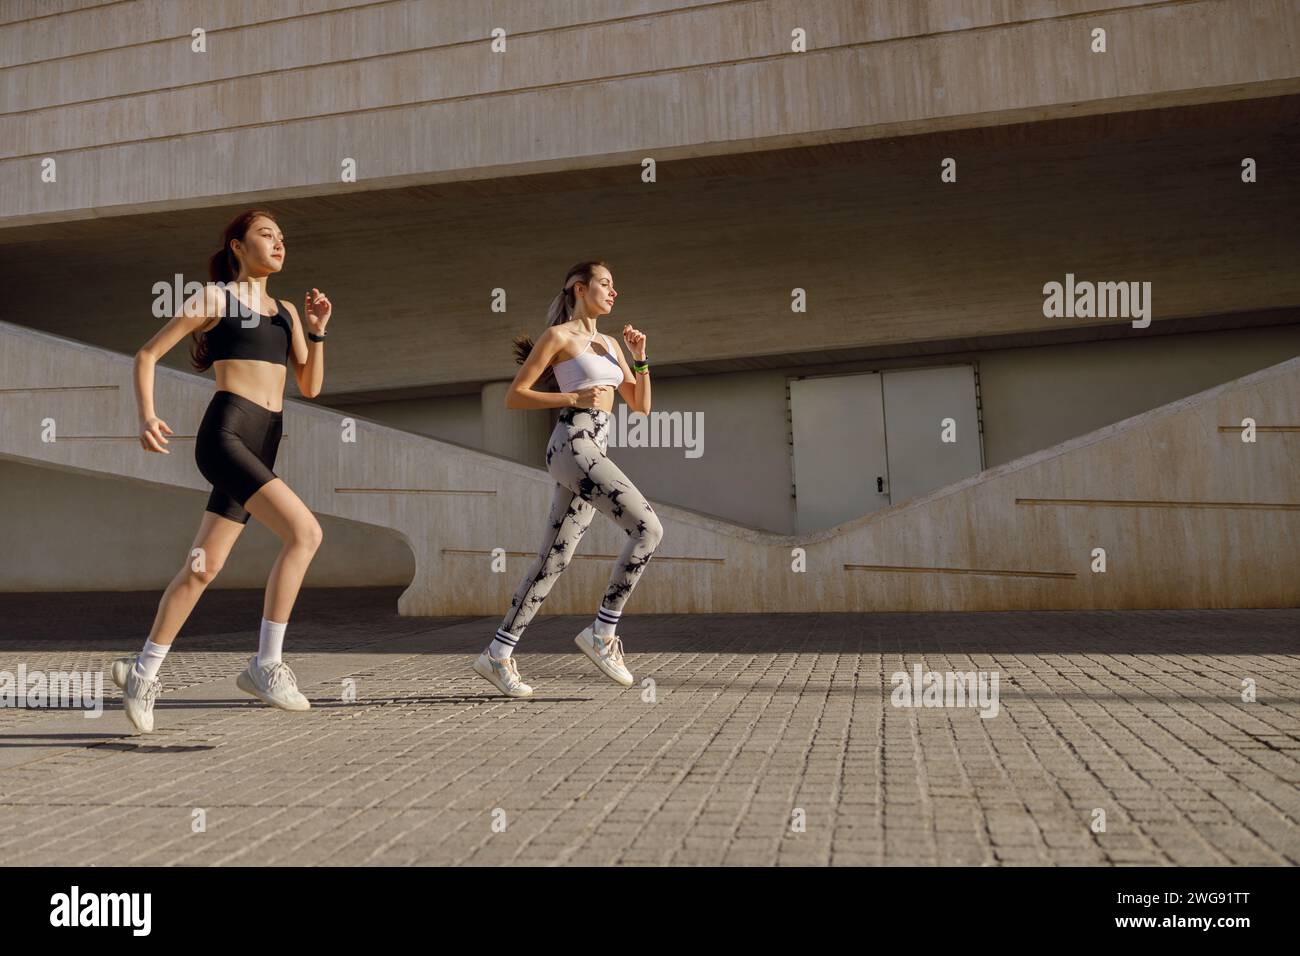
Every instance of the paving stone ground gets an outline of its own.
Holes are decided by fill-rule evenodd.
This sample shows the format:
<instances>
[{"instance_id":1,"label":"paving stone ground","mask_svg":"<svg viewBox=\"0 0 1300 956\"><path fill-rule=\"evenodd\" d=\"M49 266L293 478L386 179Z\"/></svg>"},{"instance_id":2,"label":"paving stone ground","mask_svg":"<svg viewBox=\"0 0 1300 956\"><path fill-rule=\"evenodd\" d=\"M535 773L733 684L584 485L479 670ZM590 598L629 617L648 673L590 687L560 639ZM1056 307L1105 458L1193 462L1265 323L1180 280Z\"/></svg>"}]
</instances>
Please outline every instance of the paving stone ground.
<instances>
[{"instance_id":1,"label":"paving stone ground","mask_svg":"<svg viewBox=\"0 0 1300 956\"><path fill-rule=\"evenodd\" d=\"M571 642L587 618L539 616L520 644L518 664L537 695L527 702L504 699L468 669L490 637L498 618L402 618L395 613L399 588L304 590L288 631L286 654L314 708L304 715L275 711L238 692L233 680L255 648L261 593L215 589L206 594L164 666L156 734L133 736L106 670L113 657L139 650L159 593L0 594L0 670L105 670L105 712L98 720L74 711L0 709L0 857L7 865L440 864L1296 865L1300 850L1300 610L628 616L621 629L634 675L654 680L653 702L641 686L625 690L601 677ZM970 707L895 707L891 674L925 670L998 672L1000 709L989 719ZM1242 681L1254 680L1257 700L1242 702ZM206 815L205 832L192 830L196 808ZM348 678L355 682L356 702L342 699Z\"/></svg>"}]
</instances>

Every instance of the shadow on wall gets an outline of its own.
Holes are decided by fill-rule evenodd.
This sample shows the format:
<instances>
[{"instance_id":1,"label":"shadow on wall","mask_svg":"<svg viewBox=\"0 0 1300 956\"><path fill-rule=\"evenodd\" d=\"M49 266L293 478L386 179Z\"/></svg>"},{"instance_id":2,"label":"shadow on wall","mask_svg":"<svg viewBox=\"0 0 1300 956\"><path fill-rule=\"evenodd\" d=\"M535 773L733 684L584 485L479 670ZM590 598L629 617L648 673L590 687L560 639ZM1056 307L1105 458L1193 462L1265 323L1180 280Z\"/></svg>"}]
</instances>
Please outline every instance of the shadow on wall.
<instances>
[{"instance_id":1,"label":"shadow on wall","mask_svg":"<svg viewBox=\"0 0 1300 956\"><path fill-rule=\"evenodd\" d=\"M0 458L0 521L10 545L0 557L0 591L87 591L85 581L95 581L93 590L161 590L185 561L203 514L208 493L35 467ZM306 576L305 587L409 585L415 572L415 559L399 532L319 514L325 539ZM262 588L280 548L279 538L255 520L250 520L212 588Z\"/></svg>"}]
</instances>

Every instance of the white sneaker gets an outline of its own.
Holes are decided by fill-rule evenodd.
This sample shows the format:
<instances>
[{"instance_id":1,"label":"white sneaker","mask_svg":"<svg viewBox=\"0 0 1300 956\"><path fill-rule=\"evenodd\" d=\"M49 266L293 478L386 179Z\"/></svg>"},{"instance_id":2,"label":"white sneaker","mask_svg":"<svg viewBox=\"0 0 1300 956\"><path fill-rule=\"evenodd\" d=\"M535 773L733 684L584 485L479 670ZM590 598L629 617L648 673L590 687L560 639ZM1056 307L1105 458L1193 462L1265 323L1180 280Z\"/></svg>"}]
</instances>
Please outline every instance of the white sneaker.
<instances>
[{"instance_id":1,"label":"white sneaker","mask_svg":"<svg viewBox=\"0 0 1300 956\"><path fill-rule=\"evenodd\" d=\"M626 687L631 687L635 679L625 666L621 640L617 636L607 641L595 635L593 626L589 625L575 638L575 642L584 653L595 663L602 672L616 682Z\"/></svg>"},{"instance_id":2,"label":"white sneaker","mask_svg":"<svg viewBox=\"0 0 1300 956\"><path fill-rule=\"evenodd\" d=\"M137 660L137 656L130 656L114 660L111 667L111 679L116 686L125 689L128 675Z\"/></svg>"},{"instance_id":3,"label":"white sneaker","mask_svg":"<svg viewBox=\"0 0 1300 956\"><path fill-rule=\"evenodd\" d=\"M275 707L290 711L305 711L310 709L310 702L298 689L295 676L287 664L281 661L264 668L257 665L257 658L255 654L246 669L237 677L236 684L239 689Z\"/></svg>"},{"instance_id":4,"label":"white sneaker","mask_svg":"<svg viewBox=\"0 0 1300 956\"><path fill-rule=\"evenodd\" d=\"M160 679L147 680L134 669L135 657L129 657L116 660L113 665L112 670L113 681L123 689L123 705L127 718L139 733L151 733L154 728L153 710L155 701L161 689Z\"/></svg>"},{"instance_id":5,"label":"white sneaker","mask_svg":"<svg viewBox=\"0 0 1300 956\"><path fill-rule=\"evenodd\" d=\"M491 683L505 695L516 698L533 696L533 688L522 681L513 657L500 660L493 658L485 649L474 662L473 669L477 674Z\"/></svg>"}]
</instances>

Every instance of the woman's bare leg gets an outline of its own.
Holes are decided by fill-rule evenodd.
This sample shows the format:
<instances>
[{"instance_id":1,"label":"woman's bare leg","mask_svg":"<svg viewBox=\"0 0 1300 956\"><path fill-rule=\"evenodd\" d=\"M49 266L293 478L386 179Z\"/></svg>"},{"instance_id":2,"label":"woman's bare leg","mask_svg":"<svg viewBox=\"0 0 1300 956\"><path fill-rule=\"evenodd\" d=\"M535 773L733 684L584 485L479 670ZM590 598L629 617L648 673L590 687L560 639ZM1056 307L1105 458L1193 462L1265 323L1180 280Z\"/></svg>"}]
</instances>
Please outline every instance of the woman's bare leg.
<instances>
[{"instance_id":1,"label":"woman's bare leg","mask_svg":"<svg viewBox=\"0 0 1300 956\"><path fill-rule=\"evenodd\" d=\"M149 636L150 641L159 645L171 645L206 588L221 570L245 525L211 512L205 511L185 564L164 590Z\"/></svg>"},{"instance_id":2,"label":"woman's bare leg","mask_svg":"<svg viewBox=\"0 0 1300 956\"><path fill-rule=\"evenodd\" d=\"M263 617L270 621L284 623L288 621L308 567L323 539L323 532L314 515L282 479L276 478L261 487L243 506L282 540L282 547L268 579L264 602Z\"/></svg>"}]
</instances>

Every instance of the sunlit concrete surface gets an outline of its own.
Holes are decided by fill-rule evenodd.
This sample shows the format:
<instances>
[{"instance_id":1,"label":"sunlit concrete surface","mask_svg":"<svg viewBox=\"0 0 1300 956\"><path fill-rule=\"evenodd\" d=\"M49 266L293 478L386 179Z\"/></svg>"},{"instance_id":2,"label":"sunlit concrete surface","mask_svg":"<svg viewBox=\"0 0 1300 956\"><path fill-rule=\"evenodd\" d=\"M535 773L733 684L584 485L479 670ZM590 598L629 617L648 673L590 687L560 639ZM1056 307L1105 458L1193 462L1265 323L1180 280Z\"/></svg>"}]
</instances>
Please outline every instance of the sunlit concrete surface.
<instances>
[{"instance_id":1,"label":"sunlit concrete surface","mask_svg":"<svg viewBox=\"0 0 1300 956\"><path fill-rule=\"evenodd\" d=\"M620 629L639 686L625 690L603 679L571 643L586 617L539 616L519 646L518 661L536 696L524 702L500 698L468 668L497 619L398 617L393 589L305 590L289 627L285 652L314 708L303 715L271 710L236 690L234 678L254 650L261 595L254 590L207 593L165 664L154 735L133 736L113 689L98 720L67 711L0 709L0 859L9 865L518 864L620 864L1295 865L1299 860L1300 610L1023 612L941 614L629 615ZM157 593L0 596L0 669L99 669L142 643ZM914 668L999 675L997 708L893 706L891 676ZM354 681L356 702L343 700L346 680ZM1253 682L1256 700L1243 701L1243 682Z\"/></svg>"}]
</instances>

